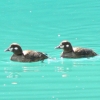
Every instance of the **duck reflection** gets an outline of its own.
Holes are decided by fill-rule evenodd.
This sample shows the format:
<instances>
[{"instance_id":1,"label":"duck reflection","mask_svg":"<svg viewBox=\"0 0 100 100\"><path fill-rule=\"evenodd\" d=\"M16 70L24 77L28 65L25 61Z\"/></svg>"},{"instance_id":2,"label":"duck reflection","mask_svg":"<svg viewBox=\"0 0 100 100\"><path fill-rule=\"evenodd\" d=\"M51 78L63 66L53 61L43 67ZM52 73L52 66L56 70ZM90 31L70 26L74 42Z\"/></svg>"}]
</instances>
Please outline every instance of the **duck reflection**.
<instances>
[{"instance_id":1,"label":"duck reflection","mask_svg":"<svg viewBox=\"0 0 100 100\"><path fill-rule=\"evenodd\" d=\"M9 66L4 68L4 71L6 75L6 78L19 78L23 77L23 74L27 72L40 72L41 70L41 68L45 67L45 64L41 63L42 62L33 64L28 63L24 64L26 63L21 63L9 62L8 64L7 62L7 66L9 63Z\"/></svg>"}]
</instances>

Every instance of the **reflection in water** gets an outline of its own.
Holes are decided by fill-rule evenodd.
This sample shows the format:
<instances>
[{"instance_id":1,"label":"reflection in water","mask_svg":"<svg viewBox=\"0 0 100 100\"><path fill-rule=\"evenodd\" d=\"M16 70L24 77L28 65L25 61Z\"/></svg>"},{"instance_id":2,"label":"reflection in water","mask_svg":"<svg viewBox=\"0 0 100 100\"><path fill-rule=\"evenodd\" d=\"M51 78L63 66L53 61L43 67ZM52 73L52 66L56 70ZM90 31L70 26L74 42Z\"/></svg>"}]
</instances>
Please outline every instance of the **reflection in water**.
<instances>
[{"instance_id":1,"label":"reflection in water","mask_svg":"<svg viewBox=\"0 0 100 100\"><path fill-rule=\"evenodd\" d=\"M98 60L98 57L94 57L92 58L93 57L89 58L90 59L85 58L77 59L72 59L64 58L58 59L55 65L56 65L55 68L55 72L57 72L62 73L62 77L65 78L71 75L68 74L70 73L68 72L73 71L76 70L74 69L78 67L81 68L81 67L84 68L86 66L94 66L95 64L95 60L97 60ZM87 64L87 59L88 61L88 62ZM92 64L91 62L92 60ZM97 58L97 59L96 59L96 58Z\"/></svg>"},{"instance_id":2,"label":"reflection in water","mask_svg":"<svg viewBox=\"0 0 100 100\"><path fill-rule=\"evenodd\" d=\"M23 72L39 72L39 70L38 66L36 67L21 67L23 68Z\"/></svg>"},{"instance_id":3,"label":"reflection in water","mask_svg":"<svg viewBox=\"0 0 100 100\"><path fill-rule=\"evenodd\" d=\"M56 66L55 68L55 72L63 73L60 75L64 78L68 77L68 72L72 70L71 69L70 67L72 66L67 67L69 66L65 66L61 65L60 66Z\"/></svg>"},{"instance_id":4,"label":"reflection in water","mask_svg":"<svg viewBox=\"0 0 100 100\"><path fill-rule=\"evenodd\" d=\"M16 82L12 82L13 85L19 84Z\"/></svg>"},{"instance_id":5,"label":"reflection in water","mask_svg":"<svg viewBox=\"0 0 100 100\"><path fill-rule=\"evenodd\" d=\"M18 78L22 77L23 72L40 72L41 68L41 67L45 67L45 63L40 63L42 62L38 63L21 63L11 62L6 64L8 65L9 64L9 66L4 68L4 71L6 75L6 78Z\"/></svg>"},{"instance_id":6,"label":"reflection in water","mask_svg":"<svg viewBox=\"0 0 100 100\"><path fill-rule=\"evenodd\" d=\"M12 73L14 72L10 72L9 74L8 72L7 78L18 78L22 76L17 72Z\"/></svg>"},{"instance_id":7,"label":"reflection in water","mask_svg":"<svg viewBox=\"0 0 100 100\"><path fill-rule=\"evenodd\" d=\"M40 62L36 63L22 63L8 62L6 66L9 64L9 66L4 68L5 74L6 74L6 78L14 78L14 79L23 77L23 73L27 73L28 74L27 72L33 72L31 73L35 72L35 73L39 72L43 72L44 74L50 72L50 70L52 74L52 72L56 72L61 73L61 77L65 78L69 76L69 72L72 71L73 71L74 68L84 66L90 65L92 66L93 64L93 67L95 63L94 58L88 59L88 64L87 62L87 58L83 59L85 58L81 59L66 59L60 58L55 60L51 59L47 60L43 63ZM91 61L92 59L92 63L91 65ZM93 62L94 60L94 64Z\"/></svg>"},{"instance_id":8,"label":"reflection in water","mask_svg":"<svg viewBox=\"0 0 100 100\"><path fill-rule=\"evenodd\" d=\"M22 76L20 75L20 71L16 69L15 67L13 68L13 67L6 67L6 68L4 68L4 70L6 75L6 78L20 78ZM14 69L15 68L15 69Z\"/></svg>"},{"instance_id":9,"label":"reflection in water","mask_svg":"<svg viewBox=\"0 0 100 100\"><path fill-rule=\"evenodd\" d=\"M55 70L54 68L55 72L61 73L61 77L65 78L69 76L68 74L69 70L70 72L72 68L72 62L71 64L67 62L69 61L68 60L63 58L59 58L61 59L56 59L56 61L52 62L51 61L51 65L53 63L53 64L55 67L54 66Z\"/></svg>"}]
</instances>

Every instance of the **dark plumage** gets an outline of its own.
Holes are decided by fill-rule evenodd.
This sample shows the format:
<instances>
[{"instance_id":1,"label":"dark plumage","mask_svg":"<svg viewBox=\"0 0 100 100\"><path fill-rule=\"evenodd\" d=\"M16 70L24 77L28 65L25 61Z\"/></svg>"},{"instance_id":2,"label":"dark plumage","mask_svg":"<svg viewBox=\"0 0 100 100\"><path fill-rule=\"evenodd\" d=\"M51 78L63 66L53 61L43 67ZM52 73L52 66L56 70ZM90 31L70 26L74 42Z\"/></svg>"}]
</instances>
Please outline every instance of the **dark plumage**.
<instances>
[{"instance_id":1,"label":"dark plumage","mask_svg":"<svg viewBox=\"0 0 100 100\"><path fill-rule=\"evenodd\" d=\"M91 49L84 48L76 47L72 47L71 43L65 40L66 41L62 41L59 46L56 47L56 49L63 49L63 51L61 55L61 57L66 58L77 58L88 57L92 57L98 55Z\"/></svg>"},{"instance_id":2,"label":"dark plumage","mask_svg":"<svg viewBox=\"0 0 100 100\"><path fill-rule=\"evenodd\" d=\"M30 50L25 50L23 51L19 44L16 43L12 43L9 48L4 51L9 51L13 52L13 56L12 54L11 59L12 61L25 62L30 62L43 61L43 60L48 58L49 57L45 54L41 52L34 51Z\"/></svg>"}]
</instances>

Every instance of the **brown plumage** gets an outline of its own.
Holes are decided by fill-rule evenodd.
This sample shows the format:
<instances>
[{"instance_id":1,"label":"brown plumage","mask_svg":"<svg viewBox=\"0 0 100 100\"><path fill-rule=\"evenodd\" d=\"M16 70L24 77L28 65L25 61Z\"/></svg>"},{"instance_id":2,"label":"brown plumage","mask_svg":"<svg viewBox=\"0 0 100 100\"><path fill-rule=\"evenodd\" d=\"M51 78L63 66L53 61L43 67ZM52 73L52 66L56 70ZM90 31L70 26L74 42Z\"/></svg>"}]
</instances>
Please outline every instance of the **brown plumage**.
<instances>
[{"instance_id":1,"label":"brown plumage","mask_svg":"<svg viewBox=\"0 0 100 100\"><path fill-rule=\"evenodd\" d=\"M72 47L71 43L65 40L66 41L62 41L59 46L56 47L56 49L63 49L63 53L62 51L61 57L66 58L77 58L88 57L92 57L98 55L91 49L84 48L78 47Z\"/></svg>"},{"instance_id":2,"label":"brown plumage","mask_svg":"<svg viewBox=\"0 0 100 100\"><path fill-rule=\"evenodd\" d=\"M30 62L43 61L43 60L48 58L49 57L45 54L41 52L34 51L30 50L25 50L23 51L19 44L16 43L12 43L9 48L4 51L9 51L13 52L13 56L12 54L11 59L12 61L25 62Z\"/></svg>"}]
</instances>

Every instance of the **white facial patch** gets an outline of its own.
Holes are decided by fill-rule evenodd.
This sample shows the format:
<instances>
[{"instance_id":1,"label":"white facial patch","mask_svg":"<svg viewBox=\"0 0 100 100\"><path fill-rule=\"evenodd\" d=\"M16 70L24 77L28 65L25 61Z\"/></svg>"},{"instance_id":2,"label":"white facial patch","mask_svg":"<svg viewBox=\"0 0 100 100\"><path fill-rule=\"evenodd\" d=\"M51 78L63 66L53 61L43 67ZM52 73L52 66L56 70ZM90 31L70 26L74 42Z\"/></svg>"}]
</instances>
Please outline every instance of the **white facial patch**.
<instances>
[{"instance_id":1,"label":"white facial patch","mask_svg":"<svg viewBox=\"0 0 100 100\"><path fill-rule=\"evenodd\" d=\"M9 51L12 51L13 49L14 48L9 48Z\"/></svg>"},{"instance_id":2,"label":"white facial patch","mask_svg":"<svg viewBox=\"0 0 100 100\"><path fill-rule=\"evenodd\" d=\"M69 45L66 45L66 47L69 47Z\"/></svg>"},{"instance_id":3,"label":"white facial patch","mask_svg":"<svg viewBox=\"0 0 100 100\"><path fill-rule=\"evenodd\" d=\"M63 49L64 47L64 45L62 45L59 47Z\"/></svg>"},{"instance_id":4,"label":"white facial patch","mask_svg":"<svg viewBox=\"0 0 100 100\"><path fill-rule=\"evenodd\" d=\"M18 47L13 48L16 50L18 50Z\"/></svg>"}]
</instances>

